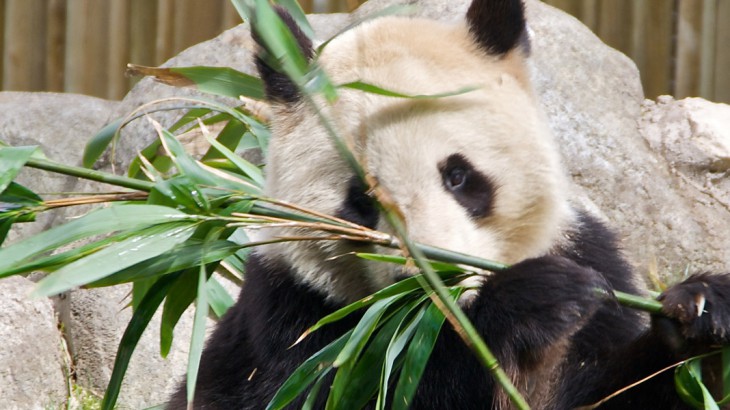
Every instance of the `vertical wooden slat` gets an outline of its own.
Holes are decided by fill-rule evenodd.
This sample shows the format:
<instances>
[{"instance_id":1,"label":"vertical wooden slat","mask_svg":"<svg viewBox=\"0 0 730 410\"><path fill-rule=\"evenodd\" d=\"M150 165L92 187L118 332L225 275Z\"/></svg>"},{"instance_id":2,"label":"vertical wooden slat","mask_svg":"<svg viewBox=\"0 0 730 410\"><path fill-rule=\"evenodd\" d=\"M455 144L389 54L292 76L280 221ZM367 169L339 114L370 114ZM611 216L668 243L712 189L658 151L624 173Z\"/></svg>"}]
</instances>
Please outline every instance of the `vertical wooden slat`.
<instances>
[{"instance_id":1,"label":"vertical wooden slat","mask_svg":"<svg viewBox=\"0 0 730 410\"><path fill-rule=\"evenodd\" d=\"M632 0L604 0L599 3L600 11L599 9L598 34L602 40L612 47L625 53L629 53L631 46L632 4Z\"/></svg>"},{"instance_id":2,"label":"vertical wooden slat","mask_svg":"<svg viewBox=\"0 0 730 410\"><path fill-rule=\"evenodd\" d=\"M632 6L632 16L634 23L631 28L631 43L629 52L625 53L634 61L643 78L650 73L643 72L649 51L647 49L655 46L652 44L647 44L645 30L642 26L648 19L648 15L651 11L650 0L635 0Z\"/></svg>"},{"instance_id":3,"label":"vertical wooden slat","mask_svg":"<svg viewBox=\"0 0 730 410\"><path fill-rule=\"evenodd\" d=\"M130 0L130 39L129 62L135 64L152 66L157 64L156 53L157 18L158 6L157 1L153 0Z\"/></svg>"},{"instance_id":4,"label":"vertical wooden slat","mask_svg":"<svg viewBox=\"0 0 730 410\"><path fill-rule=\"evenodd\" d=\"M726 0L718 1L717 8L717 21L716 25L717 33L715 65L714 75L715 91L714 96L716 101L730 103L730 2Z\"/></svg>"},{"instance_id":5,"label":"vertical wooden slat","mask_svg":"<svg viewBox=\"0 0 730 410\"><path fill-rule=\"evenodd\" d=\"M698 96L700 92L700 69L701 65L700 44L702 37L702 4L696 0L679 0L679 5L676 30L677 42L676 61L675 86L672 94L679 98L690 96Z\"/></svg>"},{"instance_id":6,"label":"vertical wooden slat","mask_svg":"<svg viewBox=\"0 0 730 410\"><path fill-rule=\"evenodd\" d=\"M700 78L700 94L703 98L714 99L715 91L715 76L714 72L715 68L717 21L717 0L703 0L702 30L701 47Z\"/></svg>"},{"instance_id":7,"label":"vertical wooden slat","mask_svg":"<svg viewBox=\"0 0 730 410\"><path fill-rule=\"evenodd\" d=\"M230 1L223 0L222 20L221 27L220 31L222 32L230 28L234 27L242 22L242 18L235 9Z\"/></svg>"},{"instance_id":8,"label":"vertical wooden slat","mask_svg":"<svg viewBox=\"0 0 730 410\"><path fill-rule=\"evenodd\" d=\"M3 73L3 81L4 89L11 90L39 91L45 89L45 61L46 27L45 23L46 15L46 0L7 0L5 14L6 22L3 55L3 63L5 67Z\"/></svg>"},{"instance_id":9,"label":"vertical wooden slat","mask_svg":"<svg viewBox=\"0 0 730 410\"><path fill-rule=\"evenodd\" d=\"M175 36L174 53L176 54L190 46L217 36L220 32L220 28L222 16L222 9L220 2L207 2L195 0L175 0Z\"/></svg>"},{"instance_id":10,"label":"vertical wooden slat","mask_svg":"<svg viewBox=\"0 0 730 410\"><path fill-rule=\"evenodd\" d=\"M598 0L585 0L581 1L576 1L581 4L581 9L579 18L584 24L594 32L597 32L598 26L598 14L599 8Z\"/></svg>"},{"instance_id":11,"label":"vertical wooden slat","mask_svg":"<svg viewBox=\"0 0 730 410\"><path fill-rule=\"evenodd\" d=\"M47 0L47 32L46 47L47 53L45 66L46 78L46 91L60 92L64 91L64 64L66 45L65 39L66 19L66 0Z\"/></svg>"},{"instance_id":12,"label":"vertical wooden slat","mask_svg":"<svg viewBox=\"0 0 730 410\"><path fill-rule=\"evenodd\" d=\"M108 33L109 11L108 3L94 0L68 0L67 29L66 33L67 43L67 49L65 65L65 90L68 92L88 94L98 96L105 96L107 87L108 45Z\"/></svg>"},{"instance_id":13,"label":"vertical wooden slat","mask_svg":"<svg viewBox=\"0 0 730 410\"><path fill-rule=\"evenodd\" d=\"M124 74L126 65L129 61L130 26L129 25L130 3L126 0L108 0L110 5L109 13L110 17L109 26L109 59L107 75L108 81L108 86L106 92L106 98L113 99L121 99L129 88L129 82Z\"/></svg>"},{"instance_id":14,"label":"vertical wooden slat","mask_svg":"<svg viewBox=\"0 0 730 410\"><path fill-rule=\"evenodd\" d=\"M570 14L575 17L580 19L581 15L581 3L574 0L546 0L545 3L560 9Z\"/></svg>"},{"instance_id":15,"label":"vertical wooden slat","mask_svg":"<svg viewBox=\"0 0 730 410\"><path fill-rule=\"evenodd\" d=\"M174 20L175 14L174 12L175 0L159 0L158 7L156 47L156 55L155 64L158 65L174 55Z\"/></svg>"},{"instance_id":16,"label":"vertical wooden slat","mask_svg":"<svg viewBox=\"0 0 730 410\"><path fill-rule=\"evenodd\" d=\"M0 90L4 90L4 68L5 64L4 45L5 31L6 27L5 18L5 0L0 0Z\"/></svg>"},{"instance_id":17,"label":"vertical wooden slat","mask_svg":"<svg viewBox=\"0 0 730 410\"><path fill-rule=\"evenodd\" d=\"M670 93L672 89L673 57L673 34L674 30L673 7L673 1L665 0L647 0L647 11L641 19L634 22L635 26L639 31L643 44L642 51L633 53L632 57L636 59L641 56L645 59L637 64L642 75L642 83L644 87L645 97L653 99L660 95Z\"/></svg>"},{"instance_id":18,"label":"vertical wooden slat","mask_svg":"<svg viewBox=\"0 0 730 410\"><path fill-rule=\"evenodd\" d=\"M312 0L300 0L299 3L302 7L303 9L306 13L310 13L314 12L314 1Z\"/></svg>"}]
</instances>

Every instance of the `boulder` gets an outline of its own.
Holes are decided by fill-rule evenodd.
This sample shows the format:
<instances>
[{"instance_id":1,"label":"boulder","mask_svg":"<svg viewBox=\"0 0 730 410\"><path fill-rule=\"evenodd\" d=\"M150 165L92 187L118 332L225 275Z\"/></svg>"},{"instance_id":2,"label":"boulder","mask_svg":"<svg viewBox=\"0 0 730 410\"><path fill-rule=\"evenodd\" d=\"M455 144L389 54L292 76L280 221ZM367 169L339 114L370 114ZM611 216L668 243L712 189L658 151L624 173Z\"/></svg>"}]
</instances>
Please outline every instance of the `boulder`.
<instances>
[{"instance_id":1,"label":"boulder","mask_svg":"<svg viewBox=\"0 0 730 410\"><path fill-rule=\"evenodd\" d=\"M13 410L61 408L68 396L67 380L71 371L51 301L45 298L32 299L28 296L34 285L31 281L22 277L11 277L0 281L0 325L0 339L3 345L0 354L0 394L3 409Z\"/></svg>"}]
</instances>

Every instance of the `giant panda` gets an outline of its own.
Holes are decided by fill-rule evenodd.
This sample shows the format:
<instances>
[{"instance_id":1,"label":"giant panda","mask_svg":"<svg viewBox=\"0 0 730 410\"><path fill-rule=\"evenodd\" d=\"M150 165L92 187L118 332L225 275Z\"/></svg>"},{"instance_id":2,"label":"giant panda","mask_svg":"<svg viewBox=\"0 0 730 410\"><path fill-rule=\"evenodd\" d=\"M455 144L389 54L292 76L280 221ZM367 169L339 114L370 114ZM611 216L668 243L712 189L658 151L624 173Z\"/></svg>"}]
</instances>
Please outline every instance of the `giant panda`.
<instances>
[{"instance_id":1,"label":"giant panda","mask_svg":"<svg viewBox=\"0 0 730 410\"><path fill-rule=\"evenodd\" d=\"M462 23L448 24L416 18L386 16L362 24L329 42L317 61L336 84L359 80L408 94L437 94L477 86L472 92L432 99L401 99L343 89L333 107L324 107L365 169L399 209L412 240L509 264L510 268L479 279L476 290L458 301L532 408L569 409L590 404L671 364L730 340L730 275L695 274L661 295L665 316L653 318L595 295L595 287L641 294L640 282L622 256L614 234L595 217L570 205L568 183L554 142L533 93L524 63L531 52L521 0L473 0ZM410 272L351 256L351 251L393 251L346 241L315 241L272 244L257 248L246 265L246 277L238 301L218 324L202 353L194 409L262 409L299 364L354 325L353 318L327 326L292 347L297 337L326 314L395 282ZM266 195L324 213L335 215L369 228L390 232L369 191L342 158L314 112L291 81L259 58L257 63L273 111L272 136L266 170ZM505 395L451 328L443 327L411 408L418 409L510 409ZM673 371L666 371L603 403L601 409L686 409L674 390ZM313 47L285 11L279 10L308 59L314 57ZM168 402L168 409L186 409L184 383ZM263 233L273 237L292 233L281 227Z\"/></svg>"}]
</instances>

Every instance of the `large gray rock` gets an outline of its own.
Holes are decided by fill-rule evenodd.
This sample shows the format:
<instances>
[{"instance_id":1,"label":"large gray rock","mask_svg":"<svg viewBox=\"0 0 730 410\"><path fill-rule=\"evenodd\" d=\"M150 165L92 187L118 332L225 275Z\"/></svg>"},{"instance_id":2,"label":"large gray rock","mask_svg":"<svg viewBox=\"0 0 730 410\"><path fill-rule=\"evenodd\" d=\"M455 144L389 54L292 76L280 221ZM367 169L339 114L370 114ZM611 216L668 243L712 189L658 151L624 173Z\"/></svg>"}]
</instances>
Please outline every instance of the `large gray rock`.
<instances>
[{"instance_id":1,"label":"large gray rock","mask_svg":"<svg viewBox=\"0 0 730 410\"><path fill-rule=\"evenodd\" d=\"M0 352L0 408L11 410L61 408L66 401L67 393L66 381L70 372L61 335L57 327L57 323L52 304L48 299L32 299L28 297L33 288L33 282L21 277L11 277L0 281L0 338L2 345Z\"/></svg>"},{"instance_id":2,"label":"large gray rock","mask_svg":"<svg viewBox=\"0 0 730 410\"><path fill-rule=\"evenodd\" d=\"M80 165L85 143L109 121L111 113L118 103L87 96L70 94L14 92L0 92L0 140L14 146L38 145L49 159L69 165ZM30 187L34 191L41 194L74 191L79 178L63 176L40 170L24 168L16 181ZM21 236L25 236L45 230L67 216L65 213L47 213L41 215L37 223L17 225L9 234L8 241L12 242Z\"/></svg>"}]
</instances>

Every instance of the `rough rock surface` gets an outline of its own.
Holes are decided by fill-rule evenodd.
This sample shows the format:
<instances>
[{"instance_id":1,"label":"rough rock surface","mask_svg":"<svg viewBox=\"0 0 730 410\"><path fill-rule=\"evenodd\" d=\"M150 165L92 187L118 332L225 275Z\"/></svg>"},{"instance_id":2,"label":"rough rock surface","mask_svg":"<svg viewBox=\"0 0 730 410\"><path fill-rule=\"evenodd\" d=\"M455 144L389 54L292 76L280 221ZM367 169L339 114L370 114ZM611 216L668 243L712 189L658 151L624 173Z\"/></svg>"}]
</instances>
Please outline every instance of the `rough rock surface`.
<instances>
[{"instance_id":1,"label":"rough rock surface","mask_svg":"<svg viewBox=\"0 0 730 410\"><path fill-rule=\"evenodd\" d=\"M621 233L628 256L643 271L652 257L658 259L660 272L677 272L689 265L696 269L728 270L730 265L730 146L728 106L696 99L644 101L636 67L626 57L605 45L577 20L535 0L528 0L528 18L532 31L532 55L530 65L537 93L561 148L569 173L575 179L575 200L606 218ZM78 163L85 141L106 122L124 116L145 103L161 98L199 95L196 91L173 88L144 78L120 104L79 96L47 94L0 93L0 139L15 145L41 144L49 157L68 163ZM60 306L80 384L98 391L106 386L118 343L131 313L124 306L127 289L116 289L72 292ZM132 361L120 399L123 408L139 408L161 403L176 380L184 374L190 318L184 315L168 362L159 359L158 320L153 320ZM207 42L194 46L167 62L166 66L212 65L227 66L249 73L253 70L250 35L243 24ZM32 390L9 382L4 372L0 394L3 403L33 391L45 403L54 402L58 394L41 390L52 383L64 383L64 374L51 374L62 367L62 361L44 360L47 367L18 366L8 357L6 369L22 369L12 377L40 383ZM371 0L352 15L311 16L322 40L354 21L392 4L414 3L410 0ZM115 162L122 165L156 136L143 119L126 128ZM420 0L416 14L443 20L461 19L469 0ZM51 179L44 173L24 172L21 181L41 192L80 190L90 186L68 178ZM43 319L17 319L11 308L0 309L0 337L6 329L22 328L32 321L56 324L51 309L41 311ZM61 342L57 332L47 338L38 333L27 334L19 343L26 347L42 342L50 349L57 349ZM12 284L18 278L0 281L0 289L9 301L22 301L28 291ZM16 230L14 239L64 220L65 214ZM179 113L154 114L164 124L169 124Z\"/></svg>"},{"instance_id":2,"label":"rough rock surface","mask_svg":"<svg viewBox=\"0 0 730 410\"><path fill-rule=\"evenodd\" d=\"M0 140L13 146L34 145L40 146L42 151L49 159L66 164L80 165L84 147L89 138L108 122L113 108L119 103L82 95L47 93L9 92L0 92ZM31 186L38 194L73 191L78 179L33 169L23 168L17 182ZM60 213L43 214L37 223L16 225L9 235L10 242L21 235L25 236L48 229L51 225L59 223L64 214Z\"/></svg>"},{"instance_id":3,"label":"rough rock surface","mask_svg":"<svg viewBox=\"0 0 730 410\"><path fill-rule=\"evenodd\" d=\"M3 345L0 354L0 396L0 407L11 410L16 409L57 408L64 403L67 395L66 381L69 368L51 302L47 299L32 299L27 296L33 290L33 281L20 277L11 277L0 281L0 339Z\"/></svg>"}]
</instances>

